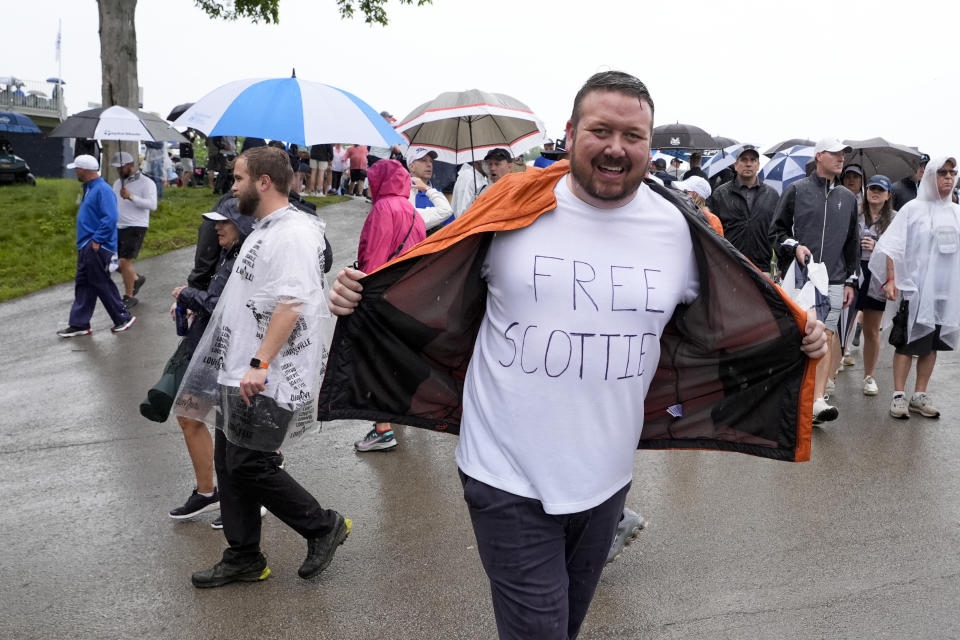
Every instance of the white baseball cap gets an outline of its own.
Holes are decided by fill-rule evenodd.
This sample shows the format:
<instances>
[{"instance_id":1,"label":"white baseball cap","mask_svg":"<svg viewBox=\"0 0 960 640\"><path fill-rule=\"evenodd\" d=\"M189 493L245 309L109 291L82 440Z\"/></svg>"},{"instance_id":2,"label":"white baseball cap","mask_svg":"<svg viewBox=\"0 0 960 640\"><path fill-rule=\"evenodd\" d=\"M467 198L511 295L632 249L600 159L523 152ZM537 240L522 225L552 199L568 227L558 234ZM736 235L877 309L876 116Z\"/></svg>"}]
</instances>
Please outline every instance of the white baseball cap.
<instances>
[{"instance_id":1,"label":"white baseball cap","mask_svg":"<svg viewBox=\"0 0 960 640\"><path fill-rule=\"evenodd\" d=\"M94 171L99 171L99 164L96 158L90 155L83 154L76 157L73 162L67 165L67 169L75 169L77 168Z\"/></svg>"},{"instance_id":2,"label":"white baseball cap","mask_svg":"<svg viewBox=\"0 0 960 640\"><path fill-rule=\"evenodd\" d=\"M406 154L406 160L408 164L429 155L434 161L438 156L437 152L418 145L417 147L411 147Z\"/></svg>"},{"instance_id":3,"label":"white baseball cap","mask_svg":"<svg viewBox=\"0 0 960 640\"><path fill-rule=\"evenodd\" d=\"M708 181L701 177L693 175L685 180L672 182L671 187L684 192L691 191L696 193L705 199L710 197L712 190Z\"/></svg>"},{"instance_id":4,"label":"white baseball cap","mask_svg":"<svg viewBox=\"0 0 960 640\"><path fill-rule=\"evenodd\" d=\"M851 152L853 148L845 144L838 139L829 137L820 139L816 144L814 149L814 153L829 152L835 153L838 152Z\"/></svg>"},{"instance_id":5,"label":"white baseball cap","mask_svg":"<svg viewBox=\"0 0 960 640\"><path fill-rule=\"evenodd\" d=\"M122 152L115 153L112 158L111 166L117 168L134 162L133 157L129 152Z\"/></svg>"}]
</instances>

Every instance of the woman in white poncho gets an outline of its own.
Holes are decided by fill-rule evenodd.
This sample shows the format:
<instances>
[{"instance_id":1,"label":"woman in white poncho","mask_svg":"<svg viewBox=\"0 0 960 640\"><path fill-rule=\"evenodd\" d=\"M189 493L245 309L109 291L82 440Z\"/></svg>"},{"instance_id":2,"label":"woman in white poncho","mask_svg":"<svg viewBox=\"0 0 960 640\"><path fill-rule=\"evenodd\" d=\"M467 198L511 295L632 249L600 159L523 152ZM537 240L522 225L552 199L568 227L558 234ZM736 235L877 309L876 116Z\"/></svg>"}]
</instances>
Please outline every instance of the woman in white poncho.
<instances>
[{"instance_id":1,"label":"woman in white poncho","mask_svg":"<svg viewBox=\"0 0 960 640\"><path fill-rule=\"evenodd\" d=\"M891 300L901 297L901 310L894 322L893 332L903 329L906 338L896 348L894 359L894 392L889 413L896 418L907 419L911 410L931 419L940 415L926 389L936 362L937 351L955 349L960 335L960 207L952 202L951 193L957 178L957 161L950 157L939 157L928 163L919 187L917 198L906 204L877 243L869 263L871 273L884 284L885 295ZM915 390L908 404L904 391L913 356L918 356Z\"/></svg>"}]
</instances>

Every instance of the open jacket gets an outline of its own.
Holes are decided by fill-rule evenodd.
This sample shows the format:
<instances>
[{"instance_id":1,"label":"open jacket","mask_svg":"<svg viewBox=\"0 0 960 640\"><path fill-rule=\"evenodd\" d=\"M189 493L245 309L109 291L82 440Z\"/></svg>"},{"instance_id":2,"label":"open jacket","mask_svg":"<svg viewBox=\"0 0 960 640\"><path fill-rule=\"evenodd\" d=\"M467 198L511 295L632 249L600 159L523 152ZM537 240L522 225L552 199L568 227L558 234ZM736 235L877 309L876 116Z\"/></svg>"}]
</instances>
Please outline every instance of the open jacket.
<instances>
[{"instance_id":1,"label":"open jacket","mask_svg":"<svg viewBox=\"0 0 960 640\"><path fill-rule=\"evenodd\" d=\"M488 189L464 215L408 252L363 279L363 299L353 314L338 319L319 400L319 420L364 419L397 423L459 433L463 383L486 305L486 284L479 272L494 233L524 227L556 208L555 185L569 172L569 162L563 161L544 169L509 175ZM648 180L646 185L675 205L689 225L700 278L700 294L692 304L678 306L661 339L661 360L645 401L645 421L638 449L692 448L737 451L779 460L804 461L809 459L815 362L800 352L806 314L727 242L714 232L688 200Z\"/></svg>"}]
</instances>

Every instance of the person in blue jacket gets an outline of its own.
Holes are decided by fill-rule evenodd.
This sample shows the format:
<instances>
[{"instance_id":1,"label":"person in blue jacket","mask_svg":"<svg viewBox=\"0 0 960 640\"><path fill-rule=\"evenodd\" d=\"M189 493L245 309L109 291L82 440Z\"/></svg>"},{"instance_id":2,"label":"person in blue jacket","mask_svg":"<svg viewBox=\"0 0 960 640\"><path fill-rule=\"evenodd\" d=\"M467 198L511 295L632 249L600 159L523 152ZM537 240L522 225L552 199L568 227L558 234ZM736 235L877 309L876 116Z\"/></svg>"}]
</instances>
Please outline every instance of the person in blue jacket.
<instances>
[{"instance_id":1,"label":"person in blue jacket","mask_svg":"<svg viewBox=\"0 0 960 640\"><path fill-rule=\"evenodd\" d=\"M69 326L57 332L58 337L67 338L91 334L90 322L98 297L115 325L110 329L114 333L125 331L133 325L136 319L124 305L117 288L109 274L115 269L118 240L117 226L118 214L117 199L111 187L99 176L99 163L93 156L81 155L66 167L76 170L77 178L83 185L83 194L76 222L78 258L75 280L75 299L70 312Z\"/></svg>"}]
</instances>

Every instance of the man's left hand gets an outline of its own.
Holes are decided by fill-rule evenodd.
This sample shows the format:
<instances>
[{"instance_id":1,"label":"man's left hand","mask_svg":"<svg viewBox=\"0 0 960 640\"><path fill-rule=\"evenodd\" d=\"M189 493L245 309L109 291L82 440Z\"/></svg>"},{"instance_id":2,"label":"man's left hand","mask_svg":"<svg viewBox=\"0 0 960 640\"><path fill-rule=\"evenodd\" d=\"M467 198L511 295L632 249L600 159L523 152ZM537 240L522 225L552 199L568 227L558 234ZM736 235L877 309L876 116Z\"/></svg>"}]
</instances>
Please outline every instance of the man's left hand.
<instances>
[{"instance_id":1,"label":"man's left hand","mask_svg":"<svg viewBox=\"0 0 960 640\"><path fill-rule=\"evenodd\" d=\"M265 389L267 377L267 370L263 369L255 369L250 367L244 375L240 383L240 391L243 401L250 407L252 397Z\"/></svg>"},{"instance_id":2,"label":"man's left hand","mask_svg":"<svg viewBox=\"0 0 960 640\"><path fill-rule=\"evenodd\" d=\"M828 350L827 334L823 323L817 319L815 310L807 310L807 319L801 346L803 353L812 359L817 359L826 355Z\"/></svg>"},{"instance_id":3,"label":"man's left hand","mask_svg":"<svg viewBox=\"0 0 960 640\"><path fill-rule=\"evenodd\" d=\"M854 299L854 287L850 285L845 285L843 292L843 308L846 309L853 303Z\"/></svg>"}]
</instances>

